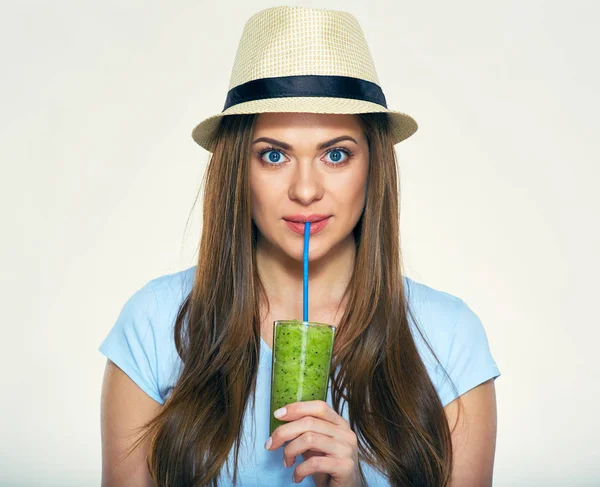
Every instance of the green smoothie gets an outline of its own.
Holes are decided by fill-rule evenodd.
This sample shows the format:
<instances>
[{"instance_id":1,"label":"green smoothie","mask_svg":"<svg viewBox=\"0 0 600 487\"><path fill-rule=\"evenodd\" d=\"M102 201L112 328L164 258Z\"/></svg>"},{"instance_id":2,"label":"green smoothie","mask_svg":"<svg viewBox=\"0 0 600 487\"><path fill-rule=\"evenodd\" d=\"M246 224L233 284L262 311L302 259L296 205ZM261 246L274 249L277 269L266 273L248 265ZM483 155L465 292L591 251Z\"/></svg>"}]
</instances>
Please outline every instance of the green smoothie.
<instances>
[{"instance_id":1,"label":"green smoothie","mask_svg":"<svg viewBox=\"0 0 600 487\"><path fill-rule=\"evenodd\" d=\"M286 422L277 419L272 415L275 410L297 401L326 400L328 385L331 356L334 340L335 327L325 324L292 320L287 321L279 320L274 323L270 418L270 434L279 426Z\"/></svg>"}]
</instances>

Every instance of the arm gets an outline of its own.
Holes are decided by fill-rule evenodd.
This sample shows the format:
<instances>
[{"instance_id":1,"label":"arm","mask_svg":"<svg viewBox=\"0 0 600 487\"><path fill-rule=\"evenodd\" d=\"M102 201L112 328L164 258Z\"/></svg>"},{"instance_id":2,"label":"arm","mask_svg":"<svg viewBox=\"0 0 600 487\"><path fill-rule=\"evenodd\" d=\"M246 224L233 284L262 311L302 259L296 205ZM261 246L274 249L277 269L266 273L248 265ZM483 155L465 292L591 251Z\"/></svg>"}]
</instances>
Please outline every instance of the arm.
<instances>
[{"instance_id":1,"label":"arm","mask_svg":"<svg viewBox=\"0 0 600 487\"><path fill-rule=\"evenodd\" d=\"M452 435L454 462L450 484L450 487L473 487L492 486L493 468L496 441L497 421L496 401L494 380L490 379L460 396L463 405L457 423L458 407L456 399L444 407Z\"/></svg>"},{"instance_id":2,"label":"arm","mask_svg":"<svg viewBox=\"0 0 600 487\"><path fill-rule=\"evenodd\" d=\"M146 456L148 449L148 442L144 443L123 462L121 457L135 441L139 436L133 436L132 429L145 424L157 415L162 405L151 398L138 387L126 374L111 361L107 360L103 382L101 398L102 475L102 487L118 487L126 485L136 487L150 487L155 485L151 478L146 465Z\"/></svg>"}]
</instances>

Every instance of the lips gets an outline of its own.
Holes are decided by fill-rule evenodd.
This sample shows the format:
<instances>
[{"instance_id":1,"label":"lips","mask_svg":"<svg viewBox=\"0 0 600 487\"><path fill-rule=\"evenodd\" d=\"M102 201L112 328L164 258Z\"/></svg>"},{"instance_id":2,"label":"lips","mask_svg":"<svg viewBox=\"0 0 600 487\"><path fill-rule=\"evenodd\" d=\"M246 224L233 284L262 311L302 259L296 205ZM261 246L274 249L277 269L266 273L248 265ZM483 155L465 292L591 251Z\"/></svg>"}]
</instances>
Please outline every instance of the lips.
<instances>
[{"instance_id":1,"label":"lips","mask_svg":"<svg viewBox=\"0 0 600 487\"><path fill-rule=\"evenodd\" d=\"M284 216L283 219L290 222L303 223L308 222L315 223L327 219L332 215L317 214L305 215L297 214L299 215L294 215Z\"/></svg>"},{"instance_id":2,"label":"lips","mask_svg":"<svg viewBox=\"0 0 600 487\"><path fill-rule=\"evenodd\" d=\"M310 235L312 235L323 230L330 220L330 216L324 219L313 222L311 222L310 227ZM285 220L286 225L293 231L298 234L303 235L305 230L305 222L297 222Z\"/></svg>"}]
</instances>

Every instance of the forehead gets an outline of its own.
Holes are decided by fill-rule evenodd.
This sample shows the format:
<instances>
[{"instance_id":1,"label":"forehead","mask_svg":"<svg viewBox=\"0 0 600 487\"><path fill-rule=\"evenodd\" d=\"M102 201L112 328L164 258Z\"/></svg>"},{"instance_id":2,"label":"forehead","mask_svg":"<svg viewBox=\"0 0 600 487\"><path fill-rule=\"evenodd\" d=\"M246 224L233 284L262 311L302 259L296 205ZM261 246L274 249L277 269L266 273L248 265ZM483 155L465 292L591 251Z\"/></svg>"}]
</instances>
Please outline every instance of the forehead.
<instances>
[{"instance_id":1,"label":"forehead","mask_svg":"<svg viewBox=\"0 0 600 487\"><path fill-rule=\"evenodd\" d=\"M358 135L363 132L362 126L358 115L352 114L334 114L302 113L293 112L287 113L272 113L260 113L257 118L254 129L255 133L277 131L284 132L309 130L314 133L321 131L342 131Z\"/></svg>"}]
</instances>

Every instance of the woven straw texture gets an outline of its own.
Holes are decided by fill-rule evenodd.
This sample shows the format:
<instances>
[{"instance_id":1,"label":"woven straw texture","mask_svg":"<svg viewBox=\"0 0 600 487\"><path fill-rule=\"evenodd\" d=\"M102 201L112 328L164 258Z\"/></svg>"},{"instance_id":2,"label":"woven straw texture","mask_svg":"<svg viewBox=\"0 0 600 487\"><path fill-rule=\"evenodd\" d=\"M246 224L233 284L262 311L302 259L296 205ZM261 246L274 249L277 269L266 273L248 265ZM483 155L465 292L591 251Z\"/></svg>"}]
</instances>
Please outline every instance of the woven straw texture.
<instances>
[{"instance_id":1,"label":"woven straw texture","mask_svg":"<svg viewBox=\"0 0 600 487\"><path fill-rule=\"evenodd\" d=\"M362 29L354 16L342 11L283 6L266 9L253 15L245 24L236 54L230 78L229 90L248 81L262 78L297 75L326 75L349 76L379 84L373 60ZM388 112L395 144L409 137L418 129L416 121L406 113L389 110L380 105L366 101L344 98L314 97L283 97L263 99L240 103L204 120L196 126L192 132L193 139L208 151L212 151L213 139L221 118L226 115L271 112L349 113Z\"/></svg>"},{"instance_id":2,"label":"woven straw texture","mask_svg":"<svg viewBox=\"0 0 600 487\"><path fill-rule=\"evenodd\" d=\"M355 17L346 12L296 7L276 7L264 10L252 16L245 25L237 52L230 80L229 89L253 79L281 76L300 75L338 75L360 78L379 84L372 58L362 30Z\"/></svg>"}]
</instances>

